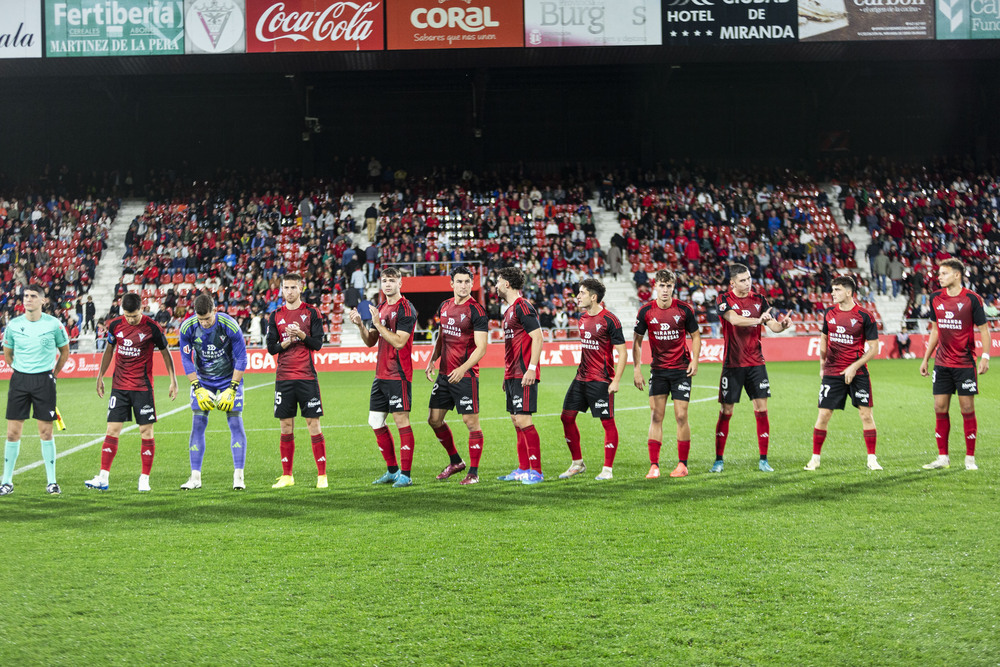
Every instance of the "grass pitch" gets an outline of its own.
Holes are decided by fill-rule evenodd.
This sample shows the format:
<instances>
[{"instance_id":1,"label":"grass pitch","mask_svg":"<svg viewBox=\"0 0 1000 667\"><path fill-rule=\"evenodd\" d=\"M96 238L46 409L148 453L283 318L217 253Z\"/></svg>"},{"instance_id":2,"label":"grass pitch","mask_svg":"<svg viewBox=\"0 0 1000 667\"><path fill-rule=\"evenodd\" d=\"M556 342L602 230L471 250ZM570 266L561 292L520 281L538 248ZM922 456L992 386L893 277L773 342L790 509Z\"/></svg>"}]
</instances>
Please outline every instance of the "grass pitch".
<instances>
[{"instance_id":1,"label":"grass pitch","mask_svg":"<svg viewBox=\"0 0 1000 667\"><path fill-rule=\"evenodd\" d=\"M871 364L882 473L866 471L860 422L854 409L834 416L818 472L801 470L809 457L819 382L816 363L769 364L772 474L758 473L754 419L747 401L736 407L723 475L707 474L713 459L718 365L704 365L694 382L690 478L667 479L676 451L668 414L660 480L646 481L647 398L628 384L615 402L621 443L612 482L596 482L603 456L601 427L586 414L579 419L589 470L580 479L556 480L570 461L557 414L574 368L544 368L537 417L547 481L533 488L494 480L515 466L514 430L505 414L498 370L484 370L481 389L485 443L480 486L465 487L433 478L448 461L419 408L413 412L416 447L413 488L394 489L369 485L385 469L366 421L371 372L326 374L322 380L331 489L314 489L315 469L304 423L297 432L296 487L278 491L269 488L280 469L270 384L247 392L247 492L232 492L228 429L221 415L212 415L201 491L179 491L188 474L189 411L166 399L166 381L158 379L157 451L150 494L137 494L138 431L123 434L108 493L89 491L82 484L99 470L100 446L95 443L58 459L62 497L46 497L41 466L15 475L15 494L0 500L2 538L0 652L5 664L123 663L282 664L996 664L1000 659L998 552L998 371L983 376L978 400L980 472L964 471L962 423L953 402L951 470L934 472L919 469L936 455L929 379L919 377L917 361L879 361ZM96 397L92 380L62 380L58 395L69 430L56 439L60 453L101 438L107 402ZM23 438L19 469L39 460L38 434ZM416 379L413 405L426 406L431 383ZM465 457L465 428L453 413L448 420ZM247 386L269 383L274 376L250 375Z\"/></svg>"}]
</instances>

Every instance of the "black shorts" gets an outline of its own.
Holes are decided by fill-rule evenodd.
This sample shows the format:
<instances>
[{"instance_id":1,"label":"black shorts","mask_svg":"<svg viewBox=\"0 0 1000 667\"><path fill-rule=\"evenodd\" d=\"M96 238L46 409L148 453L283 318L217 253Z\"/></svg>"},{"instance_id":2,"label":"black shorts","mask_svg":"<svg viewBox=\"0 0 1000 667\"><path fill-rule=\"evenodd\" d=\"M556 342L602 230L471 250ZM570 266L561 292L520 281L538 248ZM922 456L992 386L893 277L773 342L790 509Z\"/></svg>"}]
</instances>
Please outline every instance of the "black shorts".
<instances>
[{"instance_id":1,"label":"black shorts","mask_svg":"<svg viewBox=\"0 0 1000 667\"><path fill-rule=\"evenodd\" d=\"M509 414L534 414L537 410L537 399L538 387L537 383L524 387L520 386L523 379L519 378L504 379L504 388L506 396L506 406Z\"/></svg>"},{"instance_id":2,"label":"black shorts","mask_svg":"<svg viewBox=\"0 0 1000 667\"><path fill-rule=\"evenodd\" d=\"M608 389L611 384L594 381L582 381L575 378L571 383L564 400L563 411L585 412L589 409L593 417L603 420L612 419L614 415L614 404L613 395L609 395Z\"/></svg>"},{"instance_id":3,"label":"black shorts","mask_svg":"<svg viewBox=\"0 0 1000 667\"><path fill-rule=\"evenodd\" d=\"M429 402L430 409L439 409L450 410L455 407L457 414L478 414L479 410L478 394L479 384L479 377L467 376L461 379L459 383L453 384L448 381L447 375L440 373L433 386Z\"/></svg>"},{"instance_id":4,"label":"black shorts","mask_svg":"<svg viewBox=\"0 0 1000 667\"><path fill-rule=\"evenodd\" d=\"M956 393L961 396L978 395L977 371L975 367L961 368L946 367L935 364L932 375L933 395L951 395Z\"/></svg>"},{"instance_id":5,"label":"black shorts","mask_svg":"<svg viewBox=\"0 0 1000 667\"><path fill-rule=\"evenodd\" d=\"M375 412L393 413L398 412L410 412L412 403L412 382L403 380L389 380L376 378L372 384L370 400L370 411Z\"/></svg>"},{"instance_id":6,"label":"black shorts","mask_svg":"<svg viewBox=\"0 0 1000 667\"><path fill-rule=\"evenodd\" d=\"M741 394L744 389L750 399L770 398L770 385L765 365L758 366L731 368L723 367L720 380L719 403L726 404L735 404L740 402Z\"/></svg>"},{"instance_id":7,"label":"black shorts","mask_svg":"<svg viewBox=\"0 0 1000 667\"><path fill-rule=\"evenodd\" d=\"M687 374L686 369L663 369L653 371L650 378L649 395L653 396L670 394L672 400L690 402L691 387L691 379Z\"/></svg>"},{"instance_id":8,"label":"black shorts","mask_svg":"<svg viewBox=\"0 0 1000 667\"><path fill-rule=\"evenodd\" d=\"M51 422L55 420L56 398L56 382L52 372L34 373L22 373L14 370L9 385L7 402L6 419L10 420L21 421L28 419L33 408L33 417L39 421Z\"/></svg>"},{"instance_id":9,"label":"black shorts","mask_svg":"<svg viewBox=\"0 0 1000 667\"><path fill-rule=\"evenodd\" d=\"M857 408L864 407L873 408L873 399L870 378L869 374L855 374L853 381L848 385L844 380L843 376L824 376L821 381L818 406L820 409L841 410L845 408L847 395L850 395L853 406Z\"/></svg>"},{"instance_id":10,"label":"black shorts","mask_svg":"<svg viewBox=\"0 0 1000 667\"><path fill-rule=\"evenodd\" d=\"M322 402L318 380L285 380L275 382L274 417L280 419L294 418L299 412L303 418L320 418L323 414Z\"/></svg>"},{"instance_id":11,"label":"black shorts","mask_svg":"<svg viewBox=\"0 0 1000 667\"><path fill-rule=\"evenodd\" d=\"M154 395L154 391L121 390L112 388L108 405L107 422L112 423L128 422L133 421L134 414L136 424L151 424L157 421Z\"/></svg>"}]
</instances>

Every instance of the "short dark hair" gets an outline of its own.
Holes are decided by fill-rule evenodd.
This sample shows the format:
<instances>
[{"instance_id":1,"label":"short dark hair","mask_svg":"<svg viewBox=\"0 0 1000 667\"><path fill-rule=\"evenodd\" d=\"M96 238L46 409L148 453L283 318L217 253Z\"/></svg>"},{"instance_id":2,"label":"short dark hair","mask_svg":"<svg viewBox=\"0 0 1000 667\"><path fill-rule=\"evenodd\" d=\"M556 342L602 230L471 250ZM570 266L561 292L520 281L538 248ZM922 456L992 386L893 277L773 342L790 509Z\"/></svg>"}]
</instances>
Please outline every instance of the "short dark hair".
<instances>
[{"instance_id":1,"label":"short dark hair","mask_svg":"<svg viewBox=\"0 0 1000 667\"><path fill-rule=\"evenodd\" d=\"M517 267L510 266L502 268L498 271L498 275L509 283L511 288L515 290L522 290L525 280L525 276L522 270Z\"/></svg>"},{"instance_id":2,"label":"short dark hair","mask_svg":"<svg viewBox=\"0 0 1000 667\"><path fill-rule=\"evenodd\" d=\"M141 299L139 295L132 292L127 292L122 298L121 308L126 312L135 312L141 310Z\"/></svg>"},{"instance_id":3,"label":"short dark hair","mask_svg":"<svg viewBox=\"0 0 1000 667\"><path fill-rule=\"evenodd\" d=\"M594 278L586 278L579 283L579 287L586 288L589 293L596 296L599 303L603 301L606 289L602 282Z\"/></svg>"},{"instance_id":4,"label":"short dark hair","mask_svg":"<svg viewBox=\"0 0 1000 667\"><path fill-rule=\"evenodd\" d=\"M957 272L964 278L965 269L965 265L962 261L955 258L949 258L940 262L938 266L946 266Z\"/></svg>"},{"instance_id":5,"label":"short dark hair","mask_svg":"<svg viewBox=\"0 0 1000 667\"><path fill-rule=\"evenodd\" d=\"M287 281L296 281L300 283L303 281L300 275L296 273L287 273L282 276L282 282Z\"/></svg>"},{"instance_id":6,"label":"short dark hair","mask_svg":"<svg viewBox=\"0 0 1000 667\"><path fill-rule=\"evenodd\" d=\"M399 269L395 267L387 267L380 270L380 277L387 277L399 279L402 277Z\"/></svg>"},{"instance_id":7,"label":"short dark hair","mask_svg":"<svg viewBox=\"0 0 1000 667\"><path fill-rule=\"evenodd\" d=\"M839 286L849 290L853 296L857 290L857 285L854 279L849 276L838 276L831 281L832 286Z\"/></svg>"},{"instance_id":8,"label":"short dark hair","mask_svg":"<svg viewBox=\"0 0 1000 667\"><path fill-rule=\"evenodd\" d=\"M36 293L39 297L43 298L46 296L46 292L45 287L40 284L36 283L30 283L24 290L25 292L30 291Z\"/></svg>"},{"instance_id":9,"label":"short dark hair","mask_svg":"<svg viewBox=\"0 0 1000 667\"><path fill-rule=\"evenodd\" d=\"M655 277L655 282L662 282L667 284L676 283L676 276L674 272L670 270L665 269L661 269L656 272Z\"/></svg>"},{"instance_id":10,"label":"short dark hair","mask_svg":"<svg viewBox=\"0 0 1000 667\"><path fill-rule=\"evenodd\" d=\"M750 269L745 265L741 263L731 263L728 268L731 281L737 276L741 275L745 273L750 273Z\"/></svg>"},{"instance_id":11,"label":"short dark hair","mask_svg":"<svg viewBox=\"0 0 1000 667\"><path fill-rule=\"evenodd\" d=\"M468 275L470 279L473 279L473 273L466 265L461 265L454 268L451 272L451 276L452 280L459 274L463 274Z\"/></svg>"},{"instance_id":12,"label":"short dark hair","mask_svg":"<svg viewBox=\"0 0 1000 667\"><path fill-rule=\"evenodd\" d=\"M205 292L197 296L194 301L194 308L197 315L202 316L206 315L215 309L215 303L213 297Z\"/></svg>"}]
</instances>

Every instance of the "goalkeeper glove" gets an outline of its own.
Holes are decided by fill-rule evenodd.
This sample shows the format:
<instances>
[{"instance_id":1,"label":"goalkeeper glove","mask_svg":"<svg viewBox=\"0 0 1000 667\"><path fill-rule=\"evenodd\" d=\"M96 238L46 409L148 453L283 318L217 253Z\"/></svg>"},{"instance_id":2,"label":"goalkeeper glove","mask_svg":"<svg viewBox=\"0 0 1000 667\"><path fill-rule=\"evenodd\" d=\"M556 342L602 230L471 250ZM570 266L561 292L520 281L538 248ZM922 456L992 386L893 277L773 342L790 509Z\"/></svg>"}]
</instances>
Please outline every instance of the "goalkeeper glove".
<instances>
[{"instance_id":1,"label":"goalkeeper glove","mask_svg":"<svg viewBox=\"0 0 1000 667\"><path fill-rule=\"evenodd\" d=\"M233 381L228 389L224 390L218 397L216 403L216 407L221 411L228 412L233 409L236 397L236 391L239 386L239 381Z\"/></svg>"},{"instance_id":2,"label":"goalkeeper glove","mask_svg":"<svg viewBox=\"0 0 1000 667\"><path fill-rule=\"evenodd\" d=\"M199 408L204 411L210 411L215 408L215 404L209 391L202 387L198 381L191 382L191 385L194 396L197 401Z\"/></svg>"}]
</instances>

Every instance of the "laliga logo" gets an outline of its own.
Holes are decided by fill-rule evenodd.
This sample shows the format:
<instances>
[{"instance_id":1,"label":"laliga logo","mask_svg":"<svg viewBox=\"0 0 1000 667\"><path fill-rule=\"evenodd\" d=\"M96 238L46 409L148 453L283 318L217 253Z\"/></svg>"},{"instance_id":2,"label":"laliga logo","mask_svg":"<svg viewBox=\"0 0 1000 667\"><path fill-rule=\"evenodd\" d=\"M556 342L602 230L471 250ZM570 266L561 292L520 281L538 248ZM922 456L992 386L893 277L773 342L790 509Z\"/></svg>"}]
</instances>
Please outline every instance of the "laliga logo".
<instances>
[{"instance_id":1,"label":"laliga logo","mask_svg":"<svg viewBox=\"0 0 1000 667\"><path fill-rule=\"evenodd\" d=\"M492 28L499 27L500 23L491 19L491 8L487 6L482 8L470 6L472 0L461 0L470 7L452 6L446 9L439 7L414 9L411 13L410 18L412 26L419 29L459 28L467 32L478 32L488 27ZM449 0L438 0L439 5Z\"/></svg>"}]
</instances>

